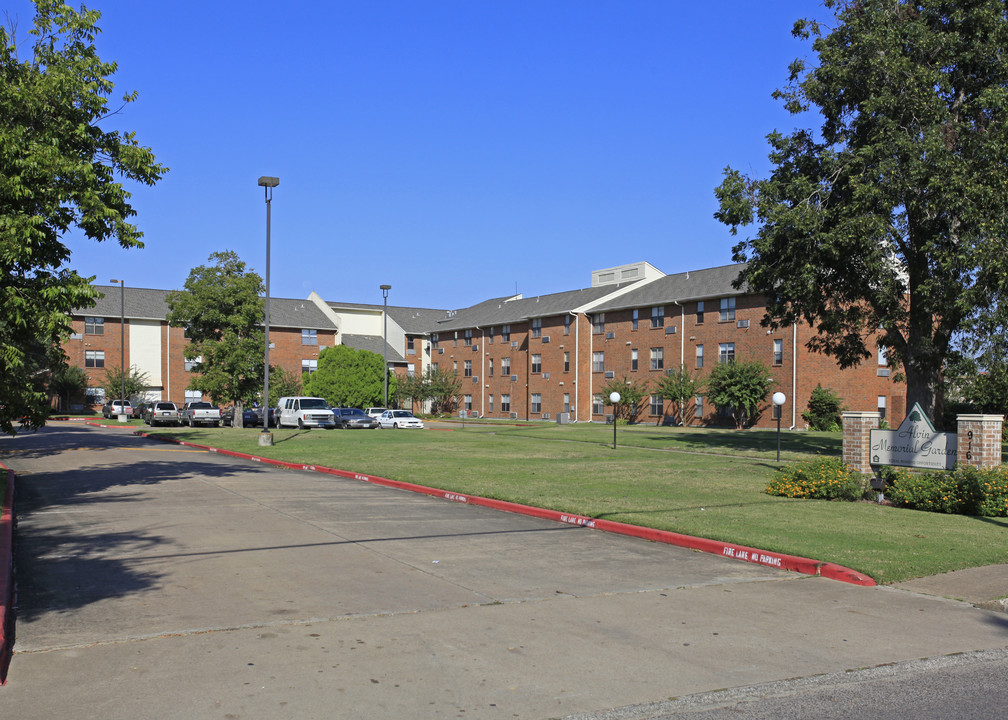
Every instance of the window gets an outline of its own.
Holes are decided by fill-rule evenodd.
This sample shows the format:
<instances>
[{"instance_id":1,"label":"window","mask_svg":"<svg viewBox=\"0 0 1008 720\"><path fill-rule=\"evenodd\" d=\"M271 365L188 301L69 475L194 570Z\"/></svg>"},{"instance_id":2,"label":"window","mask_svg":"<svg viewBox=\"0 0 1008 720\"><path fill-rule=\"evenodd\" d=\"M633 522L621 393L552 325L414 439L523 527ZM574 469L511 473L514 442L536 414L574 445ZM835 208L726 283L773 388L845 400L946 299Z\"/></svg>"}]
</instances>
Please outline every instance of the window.
<instances>
[{"instance_id":1,"label":"window","mask_svg":"<svg viewBox=\"0 0 1008 720\"><path fill-rule=\"evenodd\" d=\"M779 421L782 417L782 406L776 404L772 404L772 414L771 419Z\"/></svg>"},{"instance_id":2,"label":"window","mask_svg":"<svg viewBox=\"0 0 1008 720\"><path fill-rule=\"evenodd\" d=\"M593 364L592 368L593 372L604 372L604 352L600 351L595 351L597 352L593 352Z\"/></svg>"},{"instance_id":3,"label":"window","mask_svg":"<svg viewBox=\"0 0 1008 720\"><path fill-rule=\"evenodd\" d=\"M491 326L488 330L487 335L487 340L488 344L494 344L495 327Z\"/></svg>"},{"instance_id":4,"label":"window","mask_svg":"<svg viewBox=\"0 0 1008 720\"><path fill-rule=\"evenodd\" d=\"M453 372L457 377L458 369L458 363L457 361L453 361Z\"/></svg>"},{"instance_id":5,"label":"window","mask_svg":"<svg viewBox=\"0 0 1008 720\"><path fill-rule=\"evenodd\" d=\"M570 335L570 328L572 316L568 314L564 316L564 335Z\"/></svg>"},{"instance_id":6,"label":"window","mask_svg":"<svg viewBox=\"0 0 1008 720\"><path fill-rule=\"evenodd\" d=\"M494 397L491 393L489 396L488 394L488 412L493 414L494 410Z\"/></svg>"},{"instance_id":7,"label":"window","mask_svg":"<svg viewBox=\"0 0 1008 720\"><path fill-rule=\"evenodd\" d=\"M85 317L85 334L92 335L104 335L104 318L90 317Z\"/></svg>"},{"instance_id":8,"label":"window","mask_svg":"<svg viewBox=\"0 0 1008 720\"><path fill-rule=\"evenodd\" d=\"M317 359L304 359L301 361L302 371L303 374L307 373L309 375L317 371L318 367L317 368L318 363Z\"/></svg>"},{"instance_id":9,"label":"window","mask_svg":"<svg viewBox=\"0 0 1008 720\"><path fill-rule=\"evenodd\" d=\"M735 359L735 343L721 343L719 346L719 363L733 363Z\"/></svg>"},{"instance_id":10,"label":"window","mask_svg":"<svg viewBox=\"0 0 1008 720\"><path fill-rule=\"evenodd\" d=\"M494 362L492 358L491 357L488 361L488 374L491 378L494 374Z\"/></svg>"},{"instance_id":11,"label":"window","mask_svg":"<svg viewBox=\"0 0 1008 720\"><path fill-rule=\"evenodd\" d=\"M105 390L102 388L86 388L85 401L88 404L93 405L104 404L105 400Z\"/></svg>"},{"instance_id":12,"label":"window","mask_svg":"<svg viewBox=\"0 0 1008 720\"><path fill-rule=\"evenodd\" d=\"M563 395L563 412L568 413L570 412L570 396L568 392Z\"/></svg>"},{"instance_id":13,"label":"window","mask_svg":"<svg viewBox=\"0 0 1008 720\"><path fill-rule=\"evenodd\" d=\"M659 328L664 327L664 313L665 309L664 306L656 306L651 308L651 328Z\"/></svg>"},{"instance_id":14,"label":"window","mask_svg":"<svg viewBox=\"0 0 1008 720\"><path fill-rule=\"evenodd\" d=\"M650 349L650 356L651 370L660 370L664 368L663 347L656 347Z\"/></svg>"},{"instance_id":15,"label":"window","mask_svg":"<svg viewBox=\"0 0 1008 720\"><path fill-rule=\"evenodd\" d=\"M317 329L302 329L301 334L301 345L318 345L317 333Z\"/></svg>"},{"instance_id":16,"label":"window","mask_svg":"<svg viewBox=\"0 0 1008 720\"><path fill-rule=\"evenodd\" d=\"M407 373L408 377L412 378L415 377L415 364L413 363L409 363L407 367Z\"/></svg>"},{"instance_id":17,"label":"window","mask_svg":"<svg viewBox=\"0 0 1008 720\"><path fill-rule=\"evenodd\" d=\"M592 405L592 413L595 415L600 415L604 413L604 405L603 400L601 395L594 395Z\"/></svg>"},{"instance_id":18,"label":"window","mask_svg":"<svg viewBox=\"0 0 1008 720\"><path fill-rule=\"evenodd\" d=\"M773 365L782 365L783 361L783 339L775 339L773 342Z\"/></svg>"},{"instance_id":19,"label":"window","mask_svg":"<svg viewBox=\"0 0 1008 720\"><path fill-rule=\"evenodd\" d=\"M472 360L464 360L464 377L472 377Z\"/></svg>"},{"instance_id":20,"label":"window","mask_svg":"<svg viewBox=\"0 0 1008 720\"><path fill-rule=\"evenodd\" d=\"M501 375L506 376L511 374L510 369L510 358L501 358Z\"/></svg>"},{"instance_id":21,"label":"window","mask_svg":"<svg viewBox=\"0 0 1008 720\"><path fill-rule=\"evenodd\" d=\"M458 347L458 331L454 331L453 334L453 347Z\"/></svg>"},{"instance_id":22,"label":"window","mask_svg":"<svg viewBox=\"0 0 1008 720\"><path fill-rule=\"evenodd\" d=\"M464 409L468 412L472 412L472 395L467 393L464 397Z\"/></svg>"},{"instance_id":23,"label":"window","mask_svg":"<svg viewBox=\"0 0 1008 720\"><path fill-rule=\"evenodd\" d=\"M880 415L880 420L884 420L886 416L887 400L887 396L877 396L877 408Z\"/></svg>"},{"instance_id":24,"label":"window","mask_svg":"<svg viewBox=\"0 0 1008 720\"><path fill-rule=\"evenodd\" d=\"M541 354L532 354L531 359L531 373L541 373L542 360L541 359Z\"/></svg>"},{"instance_id":25,"label":"window","mask_svg":"<svg viewBox=\"0 0 1008 720\"><path fill-rule=\"evenodd\" d=\"M735 321L735 306L736 300L733 296L728 298L722 298L720 301L720 321L723 322Z\"/></svg>"},{"instance_id":26,"label":"window","mask_svg":"<svg viewBox=\"0 0 1008 720\"><path fill-rule=\"evenodd\" d=\"M542 322L541 318L533 318L531 322L531 336L534 338L540 338L542 333Z\"/></svg>"},{"instance_id":27,"label":"window","mask_svg":"<svg viewBox=\"0 0 1008 720\"><path fill-rule=\"evenodd\" d=\"M105 368L105 351L85 351L85 368Z\"/></svg>"},{"instance_id":28,"label":"window","mask_svg":"<svg viewBox=\"0 0 1008 720\"><path fill-rule=\"evenodd\" d=\"M660 395L654 394L650 396L649 412L650 416L662 416L664 407L663 397Z\"/></svg>"},{"instance_id":29,"label":"window","mask_svg":"<svg viewBox=\"0 0 1008 720\"><path fill-rule=\"evenodd\" d=\"M631 370L634 371L638 370L638 349L631 349Z\"/></svg>"},{"instance_id":30,"label":"window","mask_svg":"<svg viewBox=\"0 0 1008 720\"><path fill-rule=\"evenodd\" d=\"M564 372L570 372L570 351L565 351L563 355Z\"/></svg>"},{"instance_id":31,"label":"window","mask_svg":"<svg viewBox=\"0 0 1008 720\"><path fill-rule=\"evenodd\" d=\"M695 417L702 421L704 413L703 406L703 396L698 395L695 399Z\"/></svg>"},{"instance_id":32,"label":"window","mask_svg":"<svg viewBox=\"0 0 1008 720\"><path fill-rule=\"evenodd\" d=\"M432 372L437 373L439 368L439 363L435 361L431 363Z\"/></svg>"},{"instance_id":33,"label":"window","mask_svg":"<svg viewBox=\"0 0 1008 720\"><path fill-rule=\"evenodd\" d=\"M184 398L186 403L191 402L198 402L202 400L202 392L198 390L185 390Z\"/></svg>"},{"instance_id":34,"label":"window","mask_svg":"<svg viewBox=\"0 0 1008 720\"><path fill-rule=\"evenodd\" d=\"M439 338L437 333L431 333L431 347L436 351L438 348Z\"/></svg>"},{"instance_id":35,"label":"window","mask_svg":"<svg viewBox=\"0 0 1008 720\"><path fill-rule=\"evenodd\" d=\"M704 324L704 301L697 301L696 322L698 324Z\"/></svg>"},{"instance_id":36,"label":"window","mask_svg":"<svg viewBox=\"0 0 1008 720\"><path fill-rule=\"evenodd\" d=\"M184 369L187 371L194 371L198 364L202 363L202 356L198 356L194 358L185 360Z\"/></svg>"},{"instance_id":37,"label":"window","mask_svg":"<svg viewBox=\"0 0 1008 720\"><path fill-rule=\"evenodd\" d=\"M415 344L415 339L411 336L407 338L407 354L411 354L416 355Z\"/></svg>"},{"instance_id":38,"label":"window","mask_svg":"<svg viewBox=\"0 0 1008 720\"><path fill-rule=\"evenodd\" d=\"M601 334L605 332L605 313L596 313L593 317L593 333L597 334Z\"/></svg>"},{"instance_id":39,"label":"window","mask_svg":"<svg viewBox=\"0 0 1008 720\"><path fill-rule=\"evenodd\" d=\"M537 414L542 412L542 398L541 393L531 393L531 412Z\"/></svg>"},{"instance_id":40,"label":"window","mask_svg":"<svg viewBox=\"0 0 1008 720\"><path fill-rule=\"evenodd\" d=\"M704 361L704 348L703 344L698 344L696 347L696 368L702 368Z\"/></svg>"},{"instance_id":41,"label":"window","mask_svg":"<svg viewBox=\"0 0 1008 720\"><path fill-rule=\"evenodd\" d=\"M473 333L472 329L466 329L464 332L464 344L468 346L472 345L472 341Z\"/></svg>"},{"instance_id":42,"label":"window","mask_svg":"<svg viewBox=\"0 0 1008 720\"><path fill-rule=\"evenodd\" d=\"M509 342L511 333L510 325L503 325L501 331L502 340L505 342Z\"/></svg>"},{"instance_id":43,"label":"window","mask_svg":"<svg viewBox=\"0 0 1008 720\"><path fill-rule=\"evenodd\" d=\"M635 308L632 312L632 329L637 331L639 323L639 310Z\"/></svg>"},{"instance_id":44,"label":"window","mask_svg":"<svg viewBox=\"0 0 1008 720\"><path fill-rule=\"evenodd\" d=\"M501 412L510 412L510 394L501 394Z\"/></svg>"},{"instance_id":45,"label":"window","mask_svg":"<svg viewBox=\"0 0 1008 720\"><path fill-rule=\"evenodd\" d=\"M878 361L877 359L878 366L885 366L888 364L887 359L887 348L883 346L879 346L878 351Z\"/></svg>"}]
</instances>

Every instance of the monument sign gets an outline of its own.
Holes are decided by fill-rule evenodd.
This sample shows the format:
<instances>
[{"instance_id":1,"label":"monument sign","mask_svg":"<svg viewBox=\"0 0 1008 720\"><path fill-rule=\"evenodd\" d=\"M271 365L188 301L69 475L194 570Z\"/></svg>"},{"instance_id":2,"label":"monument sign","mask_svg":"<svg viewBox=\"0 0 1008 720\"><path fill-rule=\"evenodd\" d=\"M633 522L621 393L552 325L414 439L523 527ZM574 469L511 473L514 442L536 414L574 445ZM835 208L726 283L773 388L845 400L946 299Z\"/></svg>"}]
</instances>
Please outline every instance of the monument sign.
<instances>
[{"instance_id":1,"label":"monument sign","mask_svg":"<svg viewBox=\"0 0 1008 720\"><path fill-rule=\"evenodd\" d=\"M897 430L886 430L872 429L870 433L871 455L871 464L934 469L953 469L957 460L957 433L937 433L932 424L919 405L915 404Z\"/></svg>"}]
</instances>

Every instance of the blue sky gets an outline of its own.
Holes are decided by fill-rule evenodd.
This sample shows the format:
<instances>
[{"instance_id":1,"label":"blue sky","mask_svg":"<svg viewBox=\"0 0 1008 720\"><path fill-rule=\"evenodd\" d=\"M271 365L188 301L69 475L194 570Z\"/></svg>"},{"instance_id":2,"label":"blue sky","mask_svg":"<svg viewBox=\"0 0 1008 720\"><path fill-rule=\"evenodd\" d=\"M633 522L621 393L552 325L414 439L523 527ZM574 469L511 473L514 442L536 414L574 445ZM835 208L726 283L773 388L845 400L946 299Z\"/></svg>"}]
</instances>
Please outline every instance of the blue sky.
<instances>
[{"instance_id":1,"label":"blue sky","mask_svg":"<svg viewBox=\"0 0 1008 720\"><path fill-rule=\"evenodd\" d=\"M761 174L768 172L766 133L798 125L770 95L786 81L789 61L811 55L811 47L790 37L794 20L827 12L816 1L717 2L554 0L374 0L289 3L95 0L91 5L102 12L99 55L118 64L115 97L136 89L140 98L109 124L131 130L172 170L155 188L136 187L133 200L146 248L126 251L113 243L71 238L72 266L101 284L122 277L129 286L174 289L215 250L235 250L259 274L265 271L265 205L259 175L279 176L272 204L271 292L275 297L305 297L313 290L329 300L380 304L379 284L391 284L390 304L451 309L516 291L532 296L587 286L591 270L644 260L669 273L730 263L733 237L711 217L724 166ZM22 41L34 15L29 2L6 0L0 6L18 19Z\"/></svg>"}]
</instances>

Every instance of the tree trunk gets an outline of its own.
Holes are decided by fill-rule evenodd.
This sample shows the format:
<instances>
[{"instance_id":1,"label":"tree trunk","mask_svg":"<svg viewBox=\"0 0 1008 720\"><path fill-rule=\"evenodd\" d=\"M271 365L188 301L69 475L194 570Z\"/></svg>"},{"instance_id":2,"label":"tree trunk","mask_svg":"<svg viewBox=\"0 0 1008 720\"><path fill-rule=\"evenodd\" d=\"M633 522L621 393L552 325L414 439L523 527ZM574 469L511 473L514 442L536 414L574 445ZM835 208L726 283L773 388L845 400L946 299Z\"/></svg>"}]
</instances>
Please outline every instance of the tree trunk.
<instances>
[{"instance_id":1,"label":"tree trunk","mask_svg":"<svg viewBox=\"0 0 1008 720\"><path fill-rule=\"evenodd\" d=\"M243 428L243 405L240 401L234 402L234 415L232 423L232 428Z\"/></svg>"}]
</instances>

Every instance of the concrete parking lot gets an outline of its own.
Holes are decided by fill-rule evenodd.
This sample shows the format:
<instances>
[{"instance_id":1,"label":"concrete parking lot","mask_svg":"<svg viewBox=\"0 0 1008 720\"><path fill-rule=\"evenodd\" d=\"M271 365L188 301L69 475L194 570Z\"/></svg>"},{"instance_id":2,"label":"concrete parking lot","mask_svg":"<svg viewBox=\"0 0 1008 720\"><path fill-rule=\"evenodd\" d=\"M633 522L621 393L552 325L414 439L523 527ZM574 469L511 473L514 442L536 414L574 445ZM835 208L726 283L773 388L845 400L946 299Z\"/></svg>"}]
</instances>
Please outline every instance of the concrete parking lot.
<instances>
[{"instance_id":1,"label":"concrete parking lot","mask_svg":"<svg viewBox=\"0 0 1008 720\"><path fill-rule=\"evenodd\" d=\"M317 473L284 470L139 438L122 431L64 425L0 441L0 458L18 473L16 562L19 596L17 638L7 686L0 690L0 713L25 719L88 715L106 718L547 718L600 711L718 689L1008 646L1008 615L903 589L859 587L587 529L443 500Z\"/></svg>"}]
</instances>

